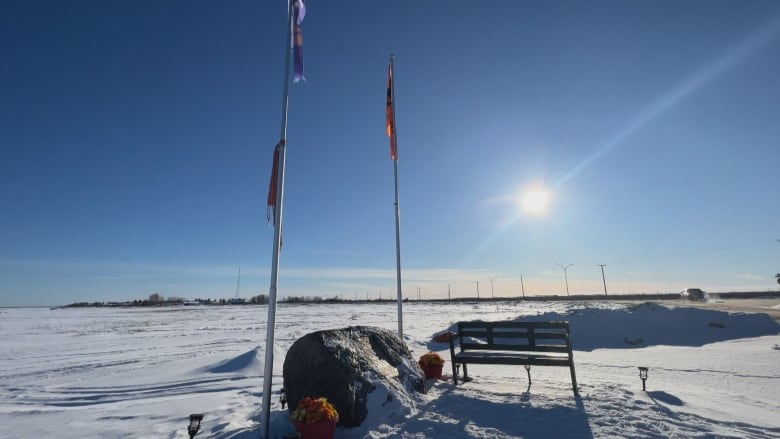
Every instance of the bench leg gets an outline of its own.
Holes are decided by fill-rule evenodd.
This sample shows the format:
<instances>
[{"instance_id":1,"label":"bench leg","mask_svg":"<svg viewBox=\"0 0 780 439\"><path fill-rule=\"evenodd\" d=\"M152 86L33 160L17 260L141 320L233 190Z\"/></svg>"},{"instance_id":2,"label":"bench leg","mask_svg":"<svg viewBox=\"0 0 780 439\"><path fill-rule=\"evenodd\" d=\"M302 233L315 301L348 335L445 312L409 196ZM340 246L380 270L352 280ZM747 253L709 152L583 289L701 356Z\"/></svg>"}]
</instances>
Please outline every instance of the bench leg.
<instances>
[{"instance_id":1,"label":"bench leg","mask_svg":"<svg viewBox=\"0 0 780 439\"><path fill-rule=\"evenodd\" d=\"M454 385L457 385L458 383L458 373L459 365L454 362L452 363L453 375L453 379Z\"/></svg>"},{"instance_id":2,"label":"bench leg","mask_svg":"<svg viewBox=\"0 0 780 439\"><path fill-rule=\"evenodd\" d=\"M524 366L527 372L528 376L529 388L531 384L531 378L530 371L531 367L530 365L526 365Z\"/></svg>"},{"instance_id":3,"label":"bench leg","mask_svg":"<svg viewBox=\"0 0 780 439\"><path fill-rule=\"evenodd\" d=\"M575 370L573 362L570 366L571 375L573 388L574 394L575 396L579 396L578 390L577 388L577 384Z\"/></svg>"},{"instance_id":4,"label":"bench leg","mask_svg":"<svg viewBox=\"0 0 780 439\"><path fill-rule=\"evenodd\" d=\"M468 375L467 370L467 366L465 362L463 365L464 374L463 379L464 384L466 382L472 381L472 380Z\"/></svg>"}]
</instances>

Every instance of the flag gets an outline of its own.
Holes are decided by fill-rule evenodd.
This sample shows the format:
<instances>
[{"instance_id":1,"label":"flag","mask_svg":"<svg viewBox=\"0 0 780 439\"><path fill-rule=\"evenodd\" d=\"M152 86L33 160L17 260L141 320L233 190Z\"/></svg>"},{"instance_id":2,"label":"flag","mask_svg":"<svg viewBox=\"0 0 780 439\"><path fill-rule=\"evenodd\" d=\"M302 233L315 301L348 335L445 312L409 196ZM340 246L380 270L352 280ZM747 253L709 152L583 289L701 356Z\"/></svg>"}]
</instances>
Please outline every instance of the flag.
<instances>
[{"instance_id":1,"label":"flag","mask_svg":"<svg viewBox=\"0 0 780 439\"><path fill-rule=\"evenodd\" d=\"M302 22L305 16L306 10L303 0L294 0L293 11L294 26L292 46L293 47L294 71L293 82L296 83L302 80L305 81L304 74L303 49Z\"/></svg>"},{"instance_id":2,"label":"flag","mask_svg":"<svg viewBox=\"0 0 780 439\"><path fill-rule=\"evenodd\" d=\"M277 195L277 184L279 168L279 157L281 144L281 142L276 145L273 157L273 161L268 193L267 204L267 222L270 223L273 219L275 222Z\"/></svg>"},{"instance_id":3,"label":"flag","mask_svg":"<svg viewBox=\"0 0 780 439\"><path fill-rule=\"evenodd\" d=\"M395 120L393 96L394 97L393 87L392 64L388 66L387 94L386 107L386 131L390 141L390 156L394 161L397 157L396 150Z\"/></svg>"}]
</instances>

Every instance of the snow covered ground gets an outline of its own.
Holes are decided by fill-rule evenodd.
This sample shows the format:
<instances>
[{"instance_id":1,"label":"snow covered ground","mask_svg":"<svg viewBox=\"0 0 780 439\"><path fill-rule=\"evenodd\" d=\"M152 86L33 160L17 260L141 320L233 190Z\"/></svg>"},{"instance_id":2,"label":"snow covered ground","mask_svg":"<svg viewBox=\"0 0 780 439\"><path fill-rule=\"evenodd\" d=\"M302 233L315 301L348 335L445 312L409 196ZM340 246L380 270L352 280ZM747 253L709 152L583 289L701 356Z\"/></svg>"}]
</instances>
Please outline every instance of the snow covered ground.
<instances>
[{"instance_id":1,"label":"snow covered ground","mask_svg":"<svg viewBox=\"0 0 780 439\"><path fill-rule=\"evenodd\" d=\"M337 428L336 438L567 437L780 437L780 326L766 315L652 304L503 302L499 303L404 304L405 339L416 358L429 350L439 351L449 361L448 345L432 342L431 336L460 320L500 320L521 318L571 321L580 398L573 398L568 368L533 367L530 387L523 367L473 365L469 370L475 381L454 387L448 380L428 380L429 393L387 403L378 396L369 400L370 415L360 428ZM206 307L196 306L173 308L0 309L0 438L185 438L189 413L206 413L199 438L258 438L267 308L250 306ZM281 371L286 350L297 338L311 331L364 324L397 330L395 303L363 305L280 305L277 311L273 388L276 393L282 385ZM272 437L282 437L293 429L274 394L271 427ZM647 392L643 392L637 366L648 366Z\"/></svg>"}]
</instances>

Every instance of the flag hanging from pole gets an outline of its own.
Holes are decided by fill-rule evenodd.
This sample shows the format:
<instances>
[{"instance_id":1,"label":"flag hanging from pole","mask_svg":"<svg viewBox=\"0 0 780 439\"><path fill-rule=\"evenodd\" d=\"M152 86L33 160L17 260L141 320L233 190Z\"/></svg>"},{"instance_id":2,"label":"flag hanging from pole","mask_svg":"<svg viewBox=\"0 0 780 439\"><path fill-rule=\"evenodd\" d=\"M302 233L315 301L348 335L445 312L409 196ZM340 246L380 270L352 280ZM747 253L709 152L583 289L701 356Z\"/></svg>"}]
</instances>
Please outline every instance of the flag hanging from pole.
<instances>
[{"instance_id":1,"label":"flag hanging from pole","mask_svg":"<svg viewBox=\"0 0 780 439\"><path fill-rule=\"evenodd\" d=\"M396 152L395 118L393 97L394 99L392 64L388 64L387 94L386 107L386 131L390 141L390 156L394 161L397 157Z\"/></svg>"},{"instance_id":2,"label":"flag hanging from pole","mask_svg":"<svg viewBox=\"0 0 780 439\"><path fill-rule=\"evenodd\" d=\"M293 11L294 16L293 17L294 26L292 46L293 47L294 69L293 82L296 83L302 80L305 80L304 73L303 50L302 22L305 16L306 10L303 0L294 0Z\"/></svg>"},{"instance_id":3,"label":"flag hanging from pole","mask_svg":"<svg viewBox=\"0 0 780 439\"><path fill-rule=\"evenodd\" d=\"M275 222L277 197L277 184L279 168L279 157L281 144L281 142L276 145L273 157L272 169L267 200L267 222L270 223L273 219Z\"/></svg>"}]
</instances>

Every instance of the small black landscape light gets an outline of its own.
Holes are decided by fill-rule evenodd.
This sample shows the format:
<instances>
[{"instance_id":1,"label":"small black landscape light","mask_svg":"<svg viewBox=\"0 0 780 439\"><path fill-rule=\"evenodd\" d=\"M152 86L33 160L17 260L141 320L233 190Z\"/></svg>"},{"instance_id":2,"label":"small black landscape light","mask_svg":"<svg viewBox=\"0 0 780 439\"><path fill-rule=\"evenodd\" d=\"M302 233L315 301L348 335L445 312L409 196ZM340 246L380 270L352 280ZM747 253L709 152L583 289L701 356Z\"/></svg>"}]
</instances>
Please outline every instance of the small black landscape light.
<instances>
[{"instance_id":1,"label":"small black landscape light","mask_svg":"<svg viewBox=\"0 0 780 439\"><path fill-rule=\"evenodd\" d=\"M639 367L638 366L640 379L642 380L643 390L644 391L646 391L646 388L645 383L647 379L648 375L648 368L646 367Z\"/></svg>"},{"instance_id":2,"label":"small black landscape light","mask_svg":"<svg viewBox=\"0 0 780 439\"><path fill-rule=\"evenodd\" d=\"M189 424L187 429L190 439L194 438L197 433L198 433L200 428L201 422L205 414L190 414L189 419Z\"/></svg>"}]
</instances>

